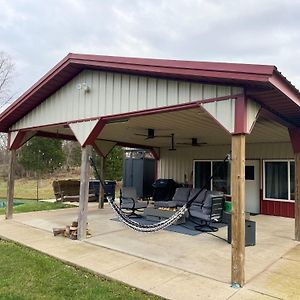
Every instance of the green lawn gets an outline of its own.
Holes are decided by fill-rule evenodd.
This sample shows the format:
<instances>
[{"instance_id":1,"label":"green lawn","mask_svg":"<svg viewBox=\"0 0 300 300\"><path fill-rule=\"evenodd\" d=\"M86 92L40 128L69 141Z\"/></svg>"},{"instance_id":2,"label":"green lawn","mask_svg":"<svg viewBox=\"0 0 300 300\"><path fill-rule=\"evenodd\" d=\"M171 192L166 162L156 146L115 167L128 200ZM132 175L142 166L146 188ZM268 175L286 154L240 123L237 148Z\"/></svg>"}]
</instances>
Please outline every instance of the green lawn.
<instances>
[{"instance_id":1,"label":"green lawn","mask_svg":"<svg viewBox=\"0 0 300 300\"><path fill-rule=\"evenodd\" d=\"M10 300L49 299L53 300L60 299L127 299L159 299L161 298L149 295L120 283L114 281L110 281L87 272L67 265L57 260L25 247L13 243L0 240L0 272L1 276L0 287L0 299Z\"/></svg>"},{"instance_id":2,"label":"green lawn","mask_svg":"<svg viewBox=\"0 0 300 300\"><path fill-rule=\"evenodd\" d=\"M15 182L14 193L14 197L20 199L37 199L37 181L32 178L22 178L20 179L16 179ZM39 180L38 195L39 199L50 199L55 198L53 191L52 184L53 180L59 179L55 177L43 179ZM7 188L7 182L0 178L0 198L6 198ZM116 197L119 197L120 189L121 182L118 182L116 188ZM65 177L58 177L61 179L79 179L79 177L73 176L67 177L65 174Z\"/></svg>"},{"instance_id":3,"label":"green lawn","mask_svg":"<svg viewBox=\"0 0 300 300\"><path fill-rule=\"evenodd\" d=\"M23 204L15 206L14 207L14 213L18 213L35 211L48 210L66 208L73 207L75 206L67 204L61 203L53 203L40 201L32 200L18 200L25 203ZM5 214L5 208L0 208L0 215Z\"/></svg>"}]
</instances>

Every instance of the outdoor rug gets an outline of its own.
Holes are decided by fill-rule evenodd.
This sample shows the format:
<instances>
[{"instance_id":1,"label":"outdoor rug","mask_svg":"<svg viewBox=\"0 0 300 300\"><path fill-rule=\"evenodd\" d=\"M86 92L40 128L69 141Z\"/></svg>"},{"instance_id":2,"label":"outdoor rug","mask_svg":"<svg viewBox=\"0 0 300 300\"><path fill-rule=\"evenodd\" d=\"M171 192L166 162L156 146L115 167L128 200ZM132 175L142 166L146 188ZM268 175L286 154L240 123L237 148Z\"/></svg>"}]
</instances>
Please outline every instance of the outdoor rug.
<instances>
[{"instance_id":1,"label":"outdoor rug","mask_svg":"<svg viewBox=\"0 0 300 300\"><path fill-rule=\"evenodd\" d=\"M172 225L165 229L165 230L178 233L187 235L194 236L205 233L194 229L196 225L192 220L188 219L187 220L184 224L176 225ZM140 218L138 218L132 219L139 223L145 225L155 224L156 222L154 221L146 220L145 216ZM215 227L220 228L226 226L227 226L227 224L221 223L212 223L211 225ZM113 221L121 222L117 217L110 219ZM194 221L198 223L199 221L197 222L196 220Z\"/></svg>"}]
</instances>

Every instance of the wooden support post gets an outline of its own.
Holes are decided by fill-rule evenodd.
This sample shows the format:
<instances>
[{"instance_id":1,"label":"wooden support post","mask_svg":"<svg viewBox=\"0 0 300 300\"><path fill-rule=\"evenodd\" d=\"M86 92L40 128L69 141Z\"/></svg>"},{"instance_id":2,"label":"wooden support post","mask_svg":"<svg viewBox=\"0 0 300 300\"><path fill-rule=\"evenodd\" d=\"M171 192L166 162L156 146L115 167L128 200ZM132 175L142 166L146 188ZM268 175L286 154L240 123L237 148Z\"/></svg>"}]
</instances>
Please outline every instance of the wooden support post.
<instances>
[{"instance_id":1,"label":"wooden support post","mask_svg":"<svg viewBox=\"0 0 300 300\"><path fill-rule=\"evenodd\" d=\"M98 208L103 209L104 207L104 189L101 184L100 182L99 197L99 203ZM104 183L104 170L105 158L102 156L100 156L100 170L99 174L101 179Z\"/></svg>"},{"instance_id":2,"label":"wooden support post","mask_svg":"<svg viewBox=\"0 0 300 300\"><path fill-rule=\"evenodd\" d=\"M238 284L241 288L244 284L245 280L245 270L244 272L245 264L245 134L239 134L237 135L232 135L232 151L231 174L231 182L232 204L232 214L231 218L232 230L232 263L231 267L232 271L231 274L232 284Z\"/></svg>"},{"instance_id":3,"label":"wooden support post","mask_svg":"<svg viewBox=\"0 0 300 300\"><path fill-rule=\"evenodd\" d=\"M7 192L7 196L6 215L6 219L11 219L13 214L13 208L14 188L14 183L15 171L16 155L16 151L15 149L8 151L10 152L9 165L8 173Z\"/></svg>"},{"instance_id":4,"label":"wooden support post","mask_svg":"<svg viewBox=\"0 0 300 300\"><path fill-rule=\"evenodd\" d=\"M300 153L295 153L295 239L296 241L300 241Z\"/></svg>"},{"instance_id":5,"label":"wooden support post","mask_svg":"<svg viewBox=\"0 0 300 300\"><path fill-rule=\"evenodd\" d=\"M91 154L91 147L92 146L88 145L82 148L81 168L80 183L79 213L78 220L78 233L77 238L78 240L82 240L86 238L87 220L88 204L89 188L90 166L89 161L89 157Z\"/></svg>"}]
</instances>

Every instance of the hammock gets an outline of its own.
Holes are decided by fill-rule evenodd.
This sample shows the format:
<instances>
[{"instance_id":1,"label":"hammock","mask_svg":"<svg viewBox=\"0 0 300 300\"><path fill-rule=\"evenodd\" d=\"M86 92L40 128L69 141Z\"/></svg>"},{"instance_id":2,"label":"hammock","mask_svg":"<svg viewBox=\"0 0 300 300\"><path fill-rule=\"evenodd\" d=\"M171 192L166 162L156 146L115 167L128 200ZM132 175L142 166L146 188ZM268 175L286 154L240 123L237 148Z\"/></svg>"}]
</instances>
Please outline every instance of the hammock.
<instances>
[{"instance_id":1,"label":"hammock","mask_svg":"<svg viewBox=\"0 0 300 300\"><path fill-rule=\"evenodd\" d=\"M121 209L116 203L113 197L107 197L109 203L111 207L115 212L121 221L130 228L136 231L141 232L154 232L159 231L168 227L175 223L178 220L187 212L189 208L198 196L205 188L208 184L213 178L213 174L201 189L200 189L198 193L183 206L179 209L170 217L164 220L157 223L151 224L142 224L135 221L129 218L126 213L124 213ZM104 184L99 174L94 161L92 157L89 157L91 164L95 171L97 177L104 190ZM226 154L225 160L224 158L223 163L229 160L230 156Z\"/></svg>"}]
</instances>

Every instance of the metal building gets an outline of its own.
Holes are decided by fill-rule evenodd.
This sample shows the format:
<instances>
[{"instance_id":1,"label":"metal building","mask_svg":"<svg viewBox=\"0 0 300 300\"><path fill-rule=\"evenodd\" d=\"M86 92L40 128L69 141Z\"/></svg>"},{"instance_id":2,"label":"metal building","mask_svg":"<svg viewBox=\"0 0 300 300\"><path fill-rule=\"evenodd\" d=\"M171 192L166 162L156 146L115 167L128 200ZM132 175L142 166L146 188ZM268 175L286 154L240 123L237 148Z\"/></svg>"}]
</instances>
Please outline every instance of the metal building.
<instances>
[{"instance_id":1,"label":"metal building","mask_svg":"<svg viewBox=\"0 0 300 300\"><path fill-rule=\"evenodd\" d=\"M291 217L295 217L295 239L300 241L300 128L300 93L274 66L225 63L196 62L69 54L0 115L0 130L9 134L8 147L11 155L8 186L8 201L7 218L12 218L13 182L15 151L34 135L78 141L82 147L82 160L79 223L79 238L84 238L87 215L86 211L88 187L88 156L93 146L104 158L115 145L149 149L157 160L157 175L162 178L172 178L181 183L187 183L197 186L207 174L213 173L216 165L230 151L232 159L225 173L221 174L212 184L211 189L223 189L232 201L232 282L244 283L244 258L245 250L243 225L245 221L245 211Z\"/></svg>"}]
</instances>

